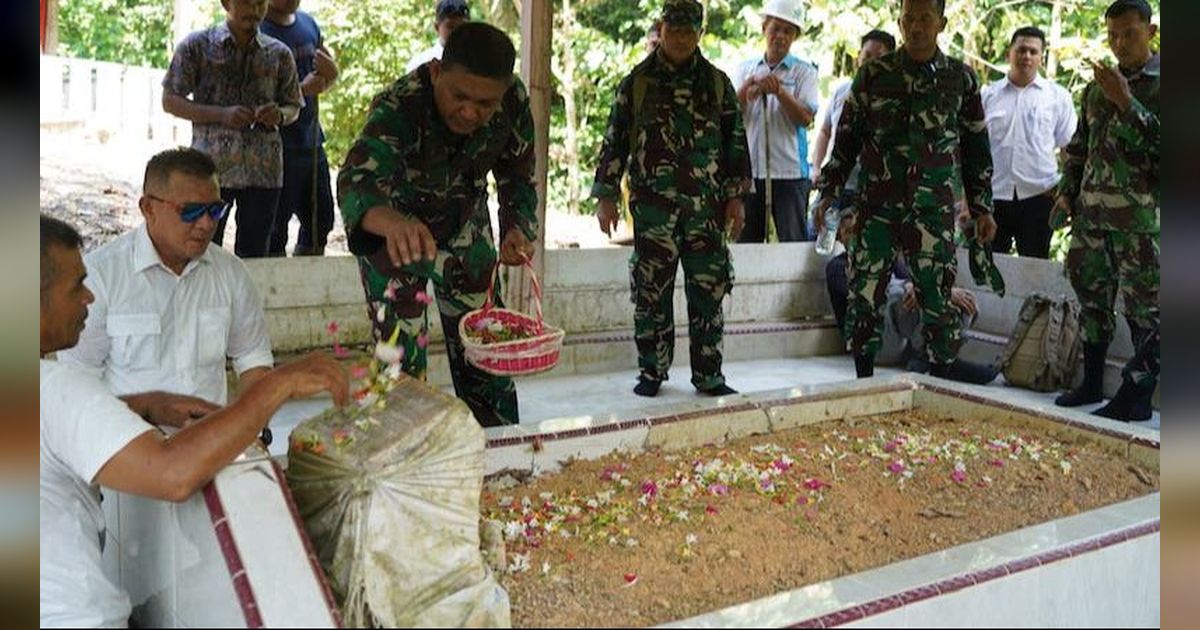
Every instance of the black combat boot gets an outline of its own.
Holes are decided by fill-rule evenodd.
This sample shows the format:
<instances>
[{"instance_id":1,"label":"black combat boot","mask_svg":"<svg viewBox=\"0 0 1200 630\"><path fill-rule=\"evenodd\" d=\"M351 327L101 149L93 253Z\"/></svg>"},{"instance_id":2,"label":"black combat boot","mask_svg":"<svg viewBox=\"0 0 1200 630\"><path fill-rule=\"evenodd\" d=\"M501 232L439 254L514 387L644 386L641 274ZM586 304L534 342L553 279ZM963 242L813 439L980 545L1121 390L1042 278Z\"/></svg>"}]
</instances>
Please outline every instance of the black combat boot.
<instances>
[{"instance_id":1,"label":"black combat boot","mask_svg":"<svg viewBox=\"0 0 1200 630\"><path fill-rule=\"evenodd\" d=\"M854 354L854 360L857 378L867 378L873 376L874 366L874 354Z\"/></svg>"},{"instance_id":2,"label":"black combat boot","mask_svg":"<svg viewBox=\"0 0 1200 630\"><path fill-rule=\"evenodd\" d=\"M1129 379L1123 379L1120 387L1110 402L1092 414L1125 422L1149 420L1152 416L1152 407L1151 402L1157 382L1139 386Z\"/></svg>"},{"instance_id":3,"label":"black combat boot","mask_svg":"<svg viewBox=\"0 0 1200 630\"><path fill-rule=\"evenodd\" d=\"M998 374L999 370L996 366L976 363L959 358L956 358L947 368L945 378L959 382L984 385L993 381Z\"/></svg>"},{"instance_id":4,"label":"black combat boot","mask_svg":"<svg viewBox=\"0 0 1200 630\"><path fill-rule=\"evenodd\" d=\"M1109 342L1091 343L1085 343L1083 348L1084 356L1083 364L1084 372L1083 381L1079 387L1061 394L1055 400L1056 406L1073 407L1099 402L1103 400L1103 375Z\"/></svg>"}]
</instances>

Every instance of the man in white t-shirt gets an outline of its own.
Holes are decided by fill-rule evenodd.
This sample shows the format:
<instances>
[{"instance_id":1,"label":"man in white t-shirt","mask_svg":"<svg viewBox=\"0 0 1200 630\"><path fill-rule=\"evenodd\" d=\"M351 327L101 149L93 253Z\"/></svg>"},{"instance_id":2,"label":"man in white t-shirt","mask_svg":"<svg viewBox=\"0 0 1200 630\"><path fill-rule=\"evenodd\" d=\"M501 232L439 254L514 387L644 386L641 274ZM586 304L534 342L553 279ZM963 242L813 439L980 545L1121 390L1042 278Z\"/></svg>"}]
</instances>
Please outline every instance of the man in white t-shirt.
<instances>
[{"instance_id":1,"label":"man in white t-shirt","mask_svg":"<svg viewBox=\"0 0 1200 630\"><path fill-rule=\"evenodd\" d=\"M441 59L445 44L453 30L470 19L470 13L468 4L466 0L439 0L436 7L435 30L439 39L434 45L414 56L406 66L406 73L409 73L428 61Z\"/></svg>"},{"instance_id":2,"label":"man in white t-shirt","mask_svg":"<svg viewBox=\"0 0 1200 630\"><path fill-rule=\"evenodd\" d=\"M997 230L993 245L994 253L1010 253L1015 239L1017 252L1024 257L1048 258L1052 232L1049 221L1056 187L1061 176L1056 153L1070 142L1075 130L1077 119L1071 96L1067 89L1039 75L1045 53L1046 41L1044 33L1036 27L1028 26L1017 29L1012 36L1008 53L1009 71L1005 77L983 87L981 93L992 154L993 170L992 184Z\"/></svg>"},{"instance_id":3,"label":"man in white t-shirt","mask_svg":"<svg viewBox=\"0 0 1200 630\"><path fill-rule=\"evenodd\" d=\"M122 397L156 389L194 396L222 406L228 401L226 359L231 359L242 390L272 367L273 357L260 297L241 260L210 240L230 205L221 199L214 161L199 150L182 147L161 152L148 161L139 205L146 223L87 254L88 286L96 299L77 346L59 354L62 361L90 371L107 383L113 393Z\"/></svg>"},{"instance_id":4,"label":"man in white t-shirt","mask_svg":"<svg viewBox=\"0 0 1200 630\"><path fill-rule=\"evenodd\" d=\"M41 219L40 380L40 626L45 627L125 627L132 609L128 596L105 576L100 562L106 533L98 486L163 500L183 501L207 483L218 471L251 444L280 405L287 400L329 391L339 406L348 400L348 378L339 364L324 355L313 355L266 373L231 406L218 410L211 404L195 398L158 392L147 393L126 402L112 396L105 384L86 371L45 358L47 354L72 347L83 329L92 295L84 283L86 273L80 252L81 238L71 226L43 215ZM155 425L179 427L170 437L155 429ZM209 414L195 421L196 412Z\"/></svg>"},{"instance_id":5,"label":"man in white t-shirt","mask_svg":"<svg viewBox=\"0 0 1200 630\"><path fill-rule=\"evenodd\" d=\"M817 179L832 147L838 123L845 103L854 80L850 79L843 82L835 89L819 118L817 139L814 144L813 165L813 180ZM885 31L876 29L869 32L861 38L860 49L856 64L856 69L884 55L895 51L896 43L894 36ZM840 209L848 209L853 207L852 197L857 187L858 167L851 172L844 187L843 195L835 204ZM815 217L818 226L823 217Z\"/></svg>"},{"instance_id":6,"label":"man in white t-shirt","mask_svg":"<svg viewBox=\"0 0 1200 630\"><path fill-rule=\"evenodd\" d=\"M807 128L811 126L819 106L818 73L814 65L789 53L791 46L800 32L803 12L798 0L768 0L761 11L766 49L762 56L741 63L732 79L743 113L755 187L747 207L744 227L738 242L765 242L767 235L767 213L772 216L780 242L811 240L805 222L812 179L808 162ZM771 182L768 204L767 180Z\"/></svg>"}]
</instances>

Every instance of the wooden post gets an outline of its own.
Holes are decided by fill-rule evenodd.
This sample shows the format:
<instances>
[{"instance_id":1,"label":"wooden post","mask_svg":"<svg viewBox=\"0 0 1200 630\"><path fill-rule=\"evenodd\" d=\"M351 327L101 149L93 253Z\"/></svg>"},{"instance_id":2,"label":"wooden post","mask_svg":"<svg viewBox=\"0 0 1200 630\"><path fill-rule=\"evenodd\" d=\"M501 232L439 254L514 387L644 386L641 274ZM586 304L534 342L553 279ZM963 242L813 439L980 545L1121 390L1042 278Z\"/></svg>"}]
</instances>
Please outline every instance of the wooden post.
<instances>
[{"instance_id":1,"label":"wooden post","mask_svg":"<svg viewBox=\"0 0 1200 630\"><path fill-rule=\"evenodd\" d=\"M537 214L539 226L532 265L539 278L544 278L545 233L551 88L550 62L553 3L545 0L522 0L520 20L521 28L521 76L529 91L535 132L535 183L538 195ZM521 268L507 267L505 298L508 308L532 313L533 301L532 284Z\"/></svg>"},{"instance_id":2,"label":"wooden post","mask_svg":"<svg viewBox=\"0 0 1200 630\"><path fill-rule=\"evenodd\" d=\"M57 15L59 0L43 0L41 4L41 17L42 21L41 42L41 53L49 55L57 55L58 39Z\"/></svg>"}]
</instances>

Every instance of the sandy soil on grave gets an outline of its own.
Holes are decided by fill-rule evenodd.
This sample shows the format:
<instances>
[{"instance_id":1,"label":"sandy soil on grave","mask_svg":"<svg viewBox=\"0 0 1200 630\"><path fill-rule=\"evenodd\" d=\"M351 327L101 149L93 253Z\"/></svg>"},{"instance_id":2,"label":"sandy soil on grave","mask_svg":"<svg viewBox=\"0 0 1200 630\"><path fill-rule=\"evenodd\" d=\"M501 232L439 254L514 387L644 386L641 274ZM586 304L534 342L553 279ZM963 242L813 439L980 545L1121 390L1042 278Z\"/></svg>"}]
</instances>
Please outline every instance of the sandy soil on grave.
<instances>
[{"instance_id":1,"label":"sandy soil on grave","mask_svg":"<svg viewBox=\"0 0 1200 630\"><path fill-rule=\"evenodd\" d=\"M513 488L484 487L483 515L507 525L504 584L511 596L513 627L640 626L676 620L817 582L887 564L1157 491L1160 471L1142 469L1098 441L1044 427L1017 427L906 412L846 422L833 422L686 451L619 455L571 463L562 471Z\"/></svg>"}]
</instances>

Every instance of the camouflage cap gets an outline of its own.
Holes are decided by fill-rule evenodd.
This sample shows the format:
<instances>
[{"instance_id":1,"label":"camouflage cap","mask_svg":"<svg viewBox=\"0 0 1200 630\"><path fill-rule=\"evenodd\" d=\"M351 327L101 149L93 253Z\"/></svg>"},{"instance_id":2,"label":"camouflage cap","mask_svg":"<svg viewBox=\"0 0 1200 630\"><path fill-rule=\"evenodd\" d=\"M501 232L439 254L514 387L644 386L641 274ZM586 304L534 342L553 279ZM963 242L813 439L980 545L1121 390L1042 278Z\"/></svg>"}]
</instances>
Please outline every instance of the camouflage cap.
<instances>
[{"instance_id":1,"label":"camouflage cap","mask_svg":"<svg viewBox=\"0 0 1200 630\"><path fill-rule=\"evenodd\" d=\"M703 6L696 0L665 0L663 5L662 18L664 24L679 25L690 25L698 31L702 29L703 19Z\"/></svg>"}]
</instances>

